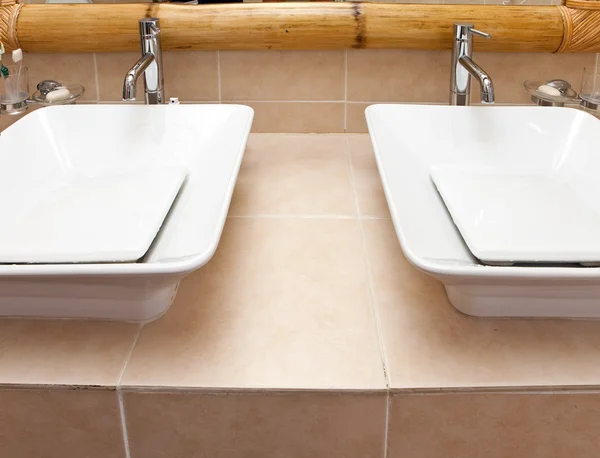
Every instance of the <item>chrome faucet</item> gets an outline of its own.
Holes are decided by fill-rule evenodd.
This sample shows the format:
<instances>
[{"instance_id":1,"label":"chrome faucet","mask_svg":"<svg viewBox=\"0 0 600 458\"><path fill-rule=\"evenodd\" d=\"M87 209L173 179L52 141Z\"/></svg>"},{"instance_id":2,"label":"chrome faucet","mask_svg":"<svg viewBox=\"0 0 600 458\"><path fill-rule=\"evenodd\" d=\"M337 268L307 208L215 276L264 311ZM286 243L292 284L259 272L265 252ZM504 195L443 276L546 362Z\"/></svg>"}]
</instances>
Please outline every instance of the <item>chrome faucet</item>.
<instances>
[{"instance_id":1,"label":"chrome faucet","mask_svg":"<svg viewBox=\"0 0 600 458\"><path fill-rule=\"evenodd\" d=\"M470 105L470 92L471 76L477 78L481 87L481 102L491 104L495 101L493 82L488 74L472 60L473 46L473 34L475 34L489 39L491 35L474 29L472 24L454 24L454 31L452 55L451 80L450 93L450 105L466 106Z\"/></svg>"},{"instance_id":2,"label":"chrome faucet","mask_svg":"<svg viewBox=\"0 0 600 458\"><path fill-rule=\"evenodd\" d=\"M123 87L123 101L136 101L136 88L137 80L142 73L144 76L145 104L162 104L164 101L164 85L159 20L158 18L145 18L139 20L139 24L141 43L141 49L142 57L126 74Z\"/></svg>"}]
</instances>

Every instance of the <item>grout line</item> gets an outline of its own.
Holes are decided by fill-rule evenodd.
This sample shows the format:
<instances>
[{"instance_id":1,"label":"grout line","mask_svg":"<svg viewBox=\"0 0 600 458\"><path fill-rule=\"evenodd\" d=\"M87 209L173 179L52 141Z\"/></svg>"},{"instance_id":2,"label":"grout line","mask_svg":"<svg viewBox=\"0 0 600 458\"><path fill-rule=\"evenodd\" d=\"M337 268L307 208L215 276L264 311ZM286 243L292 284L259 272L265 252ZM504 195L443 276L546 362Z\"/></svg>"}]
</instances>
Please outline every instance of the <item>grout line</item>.
<instances>
[{"instance_id":1,"label":"grout line","mask_svg":"<svg viewBox=\"0 0 600 458\"><path fill-rule=\"evenodd\" d=\"M117 391L118 402L121 420L121 425L124 444L125 458L129 458L131 457L129 444L127 431L127 427L125 417L125 412L122 393L121 391Z\"/></svg>"},{"instance_id":2,"label":"grout line","mask_svg":"<svg viewBox=\"0 0 600 458\"><path fill-rule=\"evenodd\" d=\"M228 215L228 218L237 219L250 219L254 218L261 219L331 219L350 220L348 219L357 220L387 220L391 219L387 217L365 216L358 217L355 215L332 215L326 214L322 215L302 214L252 214L250 215Z\"/></svg>"},{"instance_id":3,"label":"grout line","mask_svg":"<svg viewBox=\"0 0 600 458\"><path fill-rule=\"evenodd\" d=\"M348 141L346 138L346 150L352 188L354 196L355 207L357 212L362 251L369 292L369 301L373 322L376 331L380 352L381 363L387 391L386 406L384 429L384 451L383 458L387 458L388 448L389 416L390 411L391 397L387 358L380 323L380 319L376 303L369 259L368 258L365 235L362 221L360 217L360 209L355 178Z\"/></svg>"},{"instance_id":4,"label":"grout line","mask_svg":"<svg viewBox=\"0 0 600 458\"><path fill-rule=\"evenodd\" d=\"M344 51L344 124L343 129L344 127L344 133L348 132L347 131L347 112L348 92L348 68L347 61L348 57L346 48Z\"/></svg>"},{"instance_id":5,"label":"grout line","mask_svg":"<svg viewBox=\"0 0 600 458\"><path fill-rule=\"evenodd\" d=\"M379 342L384 373L386 384L389 390L390 386L389 373L388 369L389 365L383 337L383 333L381 327L381 321L378 309L376 305L377 301L374 293L374 289L371 266L368 258L365 233L362 221L362 219L359 219L359 223L361 236L363 253L365 261L365 266L367 275L372 311ZM379 218L383 220L387 218Z\"/></svg>"},{"instance_id":6,"label":"grout line","mask_svg":"<svg viewBox=\"0 0 600 458\"><path fill-rule=\"evenodd\" d=\"M361 388L321 388L289 388L257 386L237 387L180 386L168 385L127 385L116 393L141 392L190 393L245 395L250 394L267 394L284 395L288 394L317 395L380 395L389 392L391 399L396 396L419 396L424 397L443 396L486 395L534 395L538 396L567 395L600 395L600 384L587 384L578 386L572 385L536 386L492 386L436 388L393 388L389 390L385 389ZM72 392L78 390L111 392L116 390L111 386L60 384L0 383L0 390L5 391L63 391Z\"/></svg>"},{"instance_id":7,"label":"grout line","mask_svg":"<svg viewBox=\"0 0 600 458\"><path fill-rule=\"evenodd\" d=\"M116 384L116 389L120 413L122 434L124 443L125 454L125 458L130 458L130 452L127 429L124 405L122 393L120 389L122 379L129 361L142 330L144 326L144 324L139 325L135 336L127 354Z\"/></svg>"},{"instance_id":8,"label":"grout line","mask_svg":"<svg viewBox=\"0 0 600 458\"><path fill-rule=\"evenodd\" d=\"M231 103L345 103L345 101L341 99L333 100L306 100L308 99L301 100L291 99L287 100L267 99L225 99L224 102Z\"/></svg>"},{"instance_id":9,"label":"grout line","mask_svg":"<svg viewBox=\"0 0 600 458\"><path fill-rule=\"evenodd\" d=\"M219 103L222 103L222 96L221 75L220 55L220 51L216 50L217 56L217 73L218 93L218 97Z\"/></svg>"},{"instance_id":10,"label":"grout line","mask_svg":"<svg viewBox=\"0 0 600 458\"><path fill-rule=\"evenodd\" d=\"M270 395L283 396L293 394L297 395L310 396L336 395L347 396L363 395L366 396L380 396L388 392L383 389L357 388L291 388L250 386L246 387L237 387L227 386L219 387L197 386L184 386L164 385L160 386L136 385L129 385L120 392L125 393L166 393L189 394L226 395Z\"/></svg>"},{"instance_id":11,"label":"grout line","mask_svg":"<svg viewBox=\"0 0 600 458\"><path fill-rule=\"evenodd\" d=\"M347 158L350 180L353 196L354 203L357 219L361 216L359 203L358 201L358 197L355 184L355 178L353 169L349 145L348 144L348 138L346 138L344 144L345 150ZM362 233L361 236L362 238Z\"/></svg>"},{"instance_id":12,"label":"grout line","mask_svg":"<svg viewBox=\"0 0 600 458\"><path fill-rule=\"evenodd\" d=\"M139 337L144 326L144 324L139 324L136 334L130 347L128 351L122 368L118 377L116 385L116 389L119 390L123 376L125 372L127 366Z\"/></svg>"},{"instance_id":13,"label":"grout line","mask_svg":"<svg viewBox=\"0 0 600 458\"><path fill-rule=\"evenodd\" d=\"M96 103L99 103L100 101L99 80L98 71L97 58L96 53L93 53L93 62L95 78L96 96Z\"/></svg>"},{"instance_id":14,"label":"grout line","mask_svg":"<svg viewBox=\"0 0 600 458\"><path fill-rule=\"evenodd\" d=\"M390 418L391 407L392 399L392 393L388 389L387 398L385 418L385 424L384 445L384 449L383 458L387 458L388 454L389 442Z\"/></svg>"},{"instance_id":15,"label":"grout line","mask_svg":"<svg viewBox=\"0 0 600 458\"><path fill-rule=\"evenodd\" d=\"M358 197L355 184L355 178L353 169L350 158L349 149L347 145L348 158L350 169L351 182L354 194L355 204L357 210L361 240L363 255L365 263L365 267L368 283L371 309L378 338L386 384L388 391L390 387L388 369L388 362L380 324L381 322L376 304L376 299L374 293L374 288L372 278L372 272L367 253L366 240L362 220L379 220L388 219L390 218L374 217L361 217L359 208Z\"/></svg>"}]
</instances>

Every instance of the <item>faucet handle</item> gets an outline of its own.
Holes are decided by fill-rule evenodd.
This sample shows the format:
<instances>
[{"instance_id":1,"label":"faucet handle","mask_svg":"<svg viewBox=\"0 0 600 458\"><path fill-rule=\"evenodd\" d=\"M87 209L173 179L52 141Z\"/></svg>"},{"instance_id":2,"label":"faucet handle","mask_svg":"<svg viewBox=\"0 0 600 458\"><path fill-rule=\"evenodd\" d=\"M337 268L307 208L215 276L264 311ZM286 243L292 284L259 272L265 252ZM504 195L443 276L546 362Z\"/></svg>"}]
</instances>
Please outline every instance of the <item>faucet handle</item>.
<instances>
[{"instance_id":1,"label":"faucet handle","mask_svg":"<svg viewBox=\"0 0 600 458\"><path fill-rule=\"evenodd\" d=\"M141 18L139 22L140 33L142 37L147 37L156 38L160 34L159 19L157 18Z\"/></svg>"},{"instance_id":2,"label":"faucet handle","mask_svg":"<svg viewBox=\"0 0 600 458\"><path fill-rule=\"evenodd\" d=\"M487 39L491 39L491 35L487 33L483 32L473 28L474 27L469 27L468 30L471 34L477 35Z\"/></svg>"}]
</instances>

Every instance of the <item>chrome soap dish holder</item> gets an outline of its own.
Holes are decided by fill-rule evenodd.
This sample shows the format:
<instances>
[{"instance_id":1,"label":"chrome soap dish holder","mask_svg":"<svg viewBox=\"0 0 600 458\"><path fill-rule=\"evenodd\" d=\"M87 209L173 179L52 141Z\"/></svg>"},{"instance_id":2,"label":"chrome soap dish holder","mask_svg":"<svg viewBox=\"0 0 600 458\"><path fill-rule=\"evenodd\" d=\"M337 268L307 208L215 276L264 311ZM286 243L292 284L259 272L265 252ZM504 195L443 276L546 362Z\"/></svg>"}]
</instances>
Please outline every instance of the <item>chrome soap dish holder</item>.
<instances>
[{"instance_id":1,"label":"chrome soap dish holder","mask_svg":"<svg viewBox=\"0 0 600 458\"><path fill-rule=\"evenodd\" d=\"M523 84L526 90L530 93L532 102L541 106L548 106L563 107L565 103L574 104L580 103L580 99L577 93L568 81L558 79L546 82L540 81L531 81L527 80Z\"/></svg>"},{"instance_id":2,"label":"chrome soap dish holder","mask_svg":"<svg viewBox=\"0 0 600 458\"><path fill-rule=\"evenodd\" d=\"M56 105L75 104L78 99L85 93L85 88L81 85L73 83L62 83L52 80L44 80L37 85L37 91L35 92L30 100L31 102L46 106Z\"/></svg>"}]
</instances>

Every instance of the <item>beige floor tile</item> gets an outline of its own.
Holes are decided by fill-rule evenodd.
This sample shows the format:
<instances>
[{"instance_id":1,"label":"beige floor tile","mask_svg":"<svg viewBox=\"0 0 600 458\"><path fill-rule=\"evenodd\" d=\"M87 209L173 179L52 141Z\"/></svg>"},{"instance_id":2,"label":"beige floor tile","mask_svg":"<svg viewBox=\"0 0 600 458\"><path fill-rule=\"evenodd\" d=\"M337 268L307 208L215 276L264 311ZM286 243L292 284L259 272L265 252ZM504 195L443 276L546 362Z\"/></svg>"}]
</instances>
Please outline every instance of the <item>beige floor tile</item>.
<instances>
[{"instance_id":1,"label":"beige floor tile","mask_svg":"<svg viewBox=\"0 0 600 458\"><path fill-rule=\"evenodd\" d=\"M356 211L346 148L346 138L342 135L321 135L254 134L250 137L229 213L233 215L271 214L336 215L356 216Z\"/></svg>"},{"instance_id":2,"label":"beige floor tile","mask_svg":"<svg viewBox=\"0 0 600 458\"><path fill-rule=\"evenodd\" d=\"M385 387L379 348L371 311L359 229L357 220L332 219L229 218L218 250L212 261L184 281L174 304L164 317L144 327L124 375L123 384L133 386L232 387L310 389L381 389Z\"/></svg>"},{"instance_id":3,"label":"beige floor tile","mask_svg":"<svg viewBox=\"0 0 600 458\"><path fill-rule=\"evenodd\" d=\"M354 102L350 102L346 104L346 132L351 133L367 133L368 131L365 114L365 110L371 103Z\"/></svg>"},{"instance_id":4,"label":"beige floor tile","mask_svg":"<svg viewBox=\"0 0 600 458\"><path fill-rule=\"evenodd\" d=\"M0 390L0 456L8 458L124 458L124 447L116 392L112 391L98 391L92 390L76 391Z\"/></svg>"},{"instance_id":5,"label":"beige floor tile","mask_svg":"<svg viewBox=\"0 0 600 458\"><path fill-rule=\"evenodd\" d=\"M403 256L391 220L367 220L362 221L372 276L374 297L379 311L385 350L388 361L388 374L392 388L419 388L501 386L505 387L538 386L600 385L600 322L545 320L488 320L469 317L456 311L448 301L441 283L413 268Z\"/></svg>"},{"instance_id":6,"label":"beige floor tile","mask_svg":"<svg viewBox=\"0 0 600 458\"><path fill-rule=\"evenodd\" d=\"M84 86L85 92L80 101L98 101L96 78L96 74L93 53L26 53L24 57L24 64L29 68L30 90L31 93L35 92L37 84L41 81L50 79L65 83L70 82L80 84Z\"/></svg>"},{"instance_id":7,"label":"beige floor tile","mask_svg":"<svg viewBox=\"0 0 600 458\"><path fill-rule=\"evenodd\" d=\"M243 102L255 110L255 115L252 127L252 132L259 133L344 133L344 102Z\"/></svg>"},{"instance_id":8,"label":"beige floor tile","mask_svg":"<svg viewBox=\"0 0 600 458\"><path fill-rule=\"evenodd\" d=\"M529 93L524 89L523 84L524 80L541 80L564 79L570 82L576 91L580 91L583 68L594 63L595 54L580 53L576 54L526 53L491 53L475 52L474 59L493 79L497 103L511 103L532 104ZM480 102L479 86L473 81L472 88L472 102Z\"/></svg>"},{"instance_id":9,"label":"beige floor tile","mask_svg":"<svg viewBox=\"0 0 600 458\"><path fill-rule=\"evenodd\" d=\"M344 51L222 51L220 57L222 96L224 100L338 100L344 100Z\"/></svg>"},{"instance_id":10,"label":"beige floor tile","mask_svg":"<svg viewBox=\"0 0 600 458\"><path fill-rule=\"evenodd\" d=\"M131 458L202 458L280 458L284 457L305 458L379 458L383 456L386 398L384 393L375 395L337 394L247 394L241 395L207 394L124 393Z\"/></svg>"},{"instance_id":11,"label":"beige floor tile","mask_svg":"<svg viewBox=\"0 0 600 458\"><path fill-rule=\"evenodd\" d=\"M0 320L0 384L69 385L82 385L115 386L138 329L138 325L119 323L80 321L22 320L13 319Z\"/></svg>"},{"instance_id":12,"label":"beige floor tile","mask_svg":"<svg viewBox=\"0 0 600 458\"><path fill-rule=\"evenodd\" d=\"M448 101L448 97L450 74L450 51L381 50L349 50L347 58L348 73L347 80L348 87L347 100L352 101L378 101L443 103Z\"/></svg>"},{"instance_id":13,"label":"beige floor tile","mask_svg":"<svg viewBox=\"0 0 600 458\"><path fill-rule=\"evenodd\" d=\"M600 448L600 394L479 394L445 394L405 395L393 397L391 405L388 458L427 458L444 456L478 458L534 458L596 457Z\"/></svg>"},{"instance_id":14,"label":"beige floor tile","mask_svg":"<svg viewBox=\"0 0 600 458\"><path fill-rule=\"evenodd\" d=\"M371 139L369 135L347 135L348 147L351 159L352 169L359 213L360 216L381 217L389 219L390 215L381 180L374 155Z\"/></svg>"},{"instance_id":15,"label":"beige floor tile","mask_svg":"<svg viewBox=\"0 0 600 458\"><path fill-rule=\"evenodd\" d=\"M200 101L219 101L217 61L217 53L206 51L164 51L163 56L166 97L178 97L181 102Z\"/></svg>"}]
</instances>

